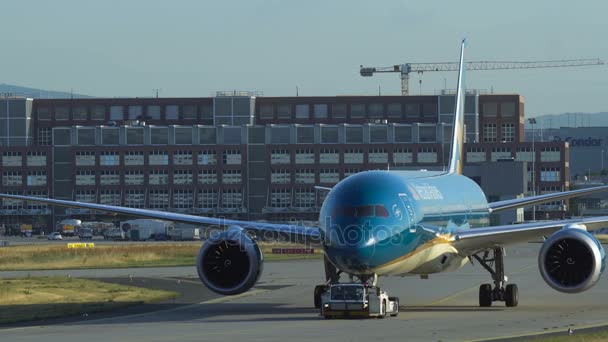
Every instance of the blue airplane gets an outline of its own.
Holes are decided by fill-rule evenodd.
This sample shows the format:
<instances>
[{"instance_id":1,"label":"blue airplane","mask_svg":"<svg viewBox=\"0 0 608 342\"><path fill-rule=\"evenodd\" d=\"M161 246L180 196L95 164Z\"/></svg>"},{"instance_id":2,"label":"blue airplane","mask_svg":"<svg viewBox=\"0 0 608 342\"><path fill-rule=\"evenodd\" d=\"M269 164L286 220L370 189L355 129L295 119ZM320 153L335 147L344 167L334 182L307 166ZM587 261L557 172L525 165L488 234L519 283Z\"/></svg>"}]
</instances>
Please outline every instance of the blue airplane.
<instances>
[{"instance_id":1,"label":"blue airplane","mask_svg":"<svg viewBox=\"0 0 608 342\"><path fill-rule=\"evenodd\" d=\"M492 213L561 200L608 190L608 186L562 192L488 203L484 192L474 181L462 175L464 131L464 57L465 43L463 39L461 47L452 143L447 171L368 171L355 174L341 181L334 188L320 188L328 192L319 214L319 227L242 221L115 206L5 194L0 194L0 198L39 202L47 204L104 211L114 213L202 225L216 233L205 241L198 253L196 267L201 280L210 290L223 295L241 294L253 287L262 273L264 259L256 240L279 239L290 242L321 246L324 251L325 282L314 289L314 302L318 307L321 294L328 285L338 283L342 274L361 282L375 285L379 276L426 275L458 269L474 260L490 273L493 284L482 284L479 289L479 306L491 306L493 301L504 301L507 306L518 306L518 290L516 284L507 284L504 266L504 247L546 237L539 254L538 264L542 278L553 288L564 293L577 293L588 289L598 281L605 267L605 253L601 245L589 231L607 227L608 217L600 217L526 223L510 225L490 226L489 217Z\"/></svg>"}]
</instances>

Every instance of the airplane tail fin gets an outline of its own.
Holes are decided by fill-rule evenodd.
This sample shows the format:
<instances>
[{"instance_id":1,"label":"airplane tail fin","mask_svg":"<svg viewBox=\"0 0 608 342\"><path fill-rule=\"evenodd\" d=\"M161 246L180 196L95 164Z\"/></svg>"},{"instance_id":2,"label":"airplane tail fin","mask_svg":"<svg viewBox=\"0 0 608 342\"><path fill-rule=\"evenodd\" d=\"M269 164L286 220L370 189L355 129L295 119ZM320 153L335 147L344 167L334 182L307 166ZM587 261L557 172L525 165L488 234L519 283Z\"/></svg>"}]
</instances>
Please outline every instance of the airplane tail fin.
<instances>
[{"instance_id":1,"label":"airplane tail fin","mask_svg":"<svg viewBox=\"0 0 608 342\"><path fill-rule=\"evenodd\" d=\"M463 148L465 132L464 131L464 109L465 95L464 83L465 71L464 54L466 39L463 39L461 46L461 50L459 64L459 69L454 117L453 127L453 131L448 171L448 173L462 174L463 160L464 162L463 153Z\"/></svg>"}]
</instances>

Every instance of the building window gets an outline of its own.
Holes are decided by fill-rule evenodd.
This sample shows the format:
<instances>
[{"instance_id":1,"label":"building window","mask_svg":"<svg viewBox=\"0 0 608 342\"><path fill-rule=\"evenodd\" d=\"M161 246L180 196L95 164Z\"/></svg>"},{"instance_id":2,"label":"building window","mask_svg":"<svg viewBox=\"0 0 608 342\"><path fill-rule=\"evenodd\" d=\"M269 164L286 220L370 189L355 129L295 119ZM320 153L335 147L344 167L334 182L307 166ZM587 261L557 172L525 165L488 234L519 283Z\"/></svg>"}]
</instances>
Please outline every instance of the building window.
<instances>
[{"instance_id":1,"label":"building window","mask_svg":"<svg viewBox=\"0 0 608 342\"><path fill-rule=\"evenodd\" d=\"M114 152L101 152L100 159L100 165L103 166L116 166L120 165L120 155Z\"/></svg>"},{"instance_id":2,"label":"building window","mask_svg":"<svg viewBox=\"0 0 608 342\"><path fill-rule=\"evenodd\" d=\"M432 143L437 142L436 125L431 125L433 126L419 126L419 141L423 143Z\"/></svg>"},{"instance_id":3,"label":"building window","mask_svg":"<svg viewBox=\"0 0 608 342\"><path fill-rule=\"evenodd\" d=\"M13 171L9 172L3 172L2 181L2 185L5 186L22 186L22 176L21 172Z\"/></svg>"},{"instance_id":4,"label":"building window","mask_svg":"<svg viewBox=\"0 0 608 342\"><path fill-rule=\"evenodd\" d=\"M369 109L368 113L370 118L382 118L384 114L384 108L383 104L377 103L373 103L369 105Z\"/></svg>"},{"instance_id":5,"label":"building window","mask_svg":"<svg viewBox=\"0 0 608 342\"><path fill-rule=\"evenodd\" d=\"M314 164L315 160L315 155L313 150L311 149L297 149L295 155L295 163L298 164Z\"/></svg>"},{"instance_id":6,"label":"building window","mask_svg":"<svg viewBox=\"0 0 608 342\"><path fill-rule=\"evenodd\" d=\"M75 194L75 201L89 203L96 203L96 191L94 190L77 190Z\"/></svg>"},{"instance_id":7,"label":"building window","mask_svg":"<svg viewBox=\"0 0 608 342\"><path fill-rule=\"evenodd\" d=\"M175 190L173 193L173 207L176 208L185 209L192 208L194 205L193 191L191 190L186 190L178 189L180 190Z\"/></svg>"},{"instance_id":8,"label":"building window","mask_svg":"<svg viewBox=\"0 0 608 342\"><path fill-rule=\"evenodd\" d=\"M77 185L84 186L88 186L95 185L96 181L95 177L95 171L91 170L78 170L76 171L75 184Z\"/></svg>"},{"instance_id":9,"label":"building window","mask_svg":"<svg viewBox=\"0 0 608 342\"><path fill-rule=\"evenodd\" d=\"M57 106L59 107L55 107L55 120L69 120L69 108L64 106Z\"/></svg>"},{"instance_id":10,"label":"building window","mask_svg":"<svg viewBox=\"0 0 608 342\"><path fill-rule=\"evenodd\" d=\"M417 160L418 158L418 163L428 164L433 163L437 163L438 159L437 153L437 149L433 147L421 147L418 149Z\"/></svg>"},{"instance_id":11,"label":"building window","mask_svg":"<svg viewBox=\"0 0 608 342\"><path fill-rule=\"evenodd\" d=\"M408 143L412 142L412 126L408 125L395 125L394 128L394 136L395 142L400 143Z\"/></svg>"},{"instance_id":12,"label":"building window","mask_svg":"<svg viewBox=\"0 0 608 342\"><path fill-rule=\"evenodd\" d=\"M202 151L198 153L198 155L197 159L198 165L216 165L217 161L216 152L212 151Z\"/></svg>"},{"instance_id":13,"label":"building window","mask_svg":"<svg viewBox=\"0 0 608 342\"><path fill-rule=\"evenodd\" d=\"M118 171L104 170L102 170L100 176L100 184L103 185L120 185L120 175Z\"/></svg>"},{"instance_id":14,"label":"building window","mask_svg":"<svg viewBox=\"0 0 608 342\"><path fill-rule=\"evenodd\" d=\"M371 150L370 148L368 155L368 159L369 163L376 163L385 164L385 166L388 162L388 154L385 148L372 148Z\"/></svg>"},{"instance_id":15,"label":"building window","mask_svg":"<svg viewBox=\"0 0 608 342\"><path fill-rule=\"evenodd\" d=\"M77 106L72 109L73 111L73 119L76 120L87 120L87 107L81 106Z\"/></svg>"},{"instance_id":16,"label":"building window","mask_svg":"<svg viewBox=\"0 0 608 342\"><path fill-rule=\"evenodd\" d=\"M361 172L361 170L356 168L348 168L344 169L344 178L346 178L354 174Z\"/></svg>"},{"instance_id":17,"label":"building window","mask_svg":"<svg viewBox=\"0 0 608 342\"><path fill-rule=\"evenodd\" d=\"M514 102L502 102L501 105L501 116L503 117L507 117L514 116L516 112L516 103Z\"/></svg>"},{"instance_id":18,"label":"building window","mask_svg":"<svg viewBox=\"0 0 608 342\"><path fill-rule=\"evenodd\" d=\"M51 120L51 118L50 111L48 107L38 107L37 110L38 120L42 120L46 121Z\"/></svg>"},{"instance_id":19,"label":"building window","mask_svg":"<svg viewBox=\"0 0 608 342\"><path fill-rule=\"evenodd\" d=\"M496 102L487 102L483 103L483 115L486 116L496 116L498 111L498 103Z\"/></svg>"},{"instance_id":20,"label":"building window","mask_svg":"<svg viewBox=\"0 0 608 342\"><path fill-rule=\"evenodd\" d=\"M308 104L296 104L295 109L296 119L309 119L310 115L310 109Z\"/></svg>"},{"instance_id":21,"label":"building window","mask_svg":"<svg viewBox=\"0 0 608 342\"><path fill-rule=\"evenodd\" d=\"M484 124L483 126L483 130L484 142L496 142L497 140L496 124L491 123L493 124Z\"/></svg>"},{"instance_id":22,"label":"building window","mask_svg":"<svg viewBox=\"0 0 608 342\"><path fill-rule=\"evenodd\" d=\"M319 157L319 163L322 164L339 164L339 153L337 149L329 148L324 148L320 150Z\"/></svg>"},{"instance_id":23,"label":"building window","mask_svg":"<svg viewBox=\"0 0 608 342\"><path fill-rule=\"evenodd\" d=\"M182 107L182 113L183 119L188 120L196 120L197 118L197 109L196 105L185 105L183 106Z\"/></svg>"},{"instance_id":24,"label":"building window","mask_svg":"<svg viewBox=\"0 0 608 342\"><path fill-rule=\"evenodd\" d=\"M150 105L148 106L147 107L147 114L146 118L148 119L155 120L160 120L161 118L161 114L160 106L156 105Z\"/></svg>"},{"instance_id":25,"label":"building window","mask_svg":"<svg viewBox=\"0 0 608 342\"><path fill-rule=\"evenodd\" d=\"M140 190L130 189L125 191L125 206L133 208L143 208L145 205L145 195L143 190Z\"/></svg>"},{"instance_id":26,"label":"building window","mask_svg":"<svg viewBox=\"0 0 608 342\"><path fill-rule=\"evenodd\" d=\"M262 104L261 103L259 112L260 114L260 118L263 119L273 119L274 115L274 108L273 104Z\"/></svg>"},{"instance_id":27,"label":"building window","mask_svg":"<svg viewBox=\"0 0 608 342\"><path fill-rule=\"evenodd\" d=\"M338 182L339 182L340 178L339 173L337 169L321 169L319 173L319 177L320 183L329 184L334 184Z\"/></svg>"},{"instance_id":28,"label":"building window","mask_svg":"<svg viewBox=\"0 0 608 342\"><path fill-rule=\"evenodd\" d=\"M125 185L144 185L144 175L142 171L130 170L126 171L125 172L124 179Z\"/></svg>"},{"instance_id":29,"label":"building window","mask_svg":"<svg viewBox=\"0 0 608 342\"><path fill-rule=\"evenodd\" d=\"M389 103L387 107L387 112L389 117L394 118L400 118L402 114L402 107L400 103Z\"/></svg>"},{"instance_id":30,"label":"building window","mask_svg":"<svg viewBox=\"0 0 608 342\"><path fill-rule=\"evenodd\" d=\"M502 138L503 142L514 142L515 140L515 125L512 123L505 123L501 125L502 131Z\"/></svg>"},{"instance_id":31,"label":"building window","mask_svg":"<svg viewBox=\"0 0 608 342\"><path fill-rule=\"evenodd\" d=\"M364 153L362 149L346 149L344 153L344 164L363 164L364 160Z\"/></svg>"},{"instance_id":32,"label":"building window","mask_svg":"<svg viewBox=\"0 0 608 342\"><path fill-rule=\"evenodd\" d=\"M212 209L217 207L218 199L218 195L216 191L217 190L210 189L206 189L204 190L200 190L198 191L198 195L197 204L199 208L208 209Z\"/></svg>"},{"instance_id":33,"label":"building window","mask_svg":"<svg viewBox=\"0 0 608 342\"><path fill-rule=\"evenodd\" d=\"M150 143L153 145L164 145L168 144L168 128L166 127L151 127L150 130Z\"/></svg>"},{"instance_id":34,"label":"building window","mask_svg":"<svg viewBox=\"0 0 608 342\"><path fill-rule=\"evenodd\" d=\"M149 175L149 184L154 185L166 185L169 183L168 174L167 170L152 170Z\"/></svg>"},{"instance_id":35,"label":"building window","mask_svg":"<svg viewBox=\"0 0 608 342\"><path fill-rule=\"evenodd\" d=\"M411 103L405 105L405 112L407 117L419 117L420 115L420 104L418 103Z\"/></svg>"},{"instance_id":36,"label":"building window","mask_svg":"<svg viewBox=\"0 0 608 342\"><path fill-rule=\"evenodd\" d=\"M350 113L351 118L356 119L357 119L365 118L365 105L363 104L351 104L350 109L351 109Z\"/></svg>"},{"instance_id":37,"label":"building window","mask_svg":"<svg viewBox=\"0 0 608 342\"><path fill-rule=\"evenodd\" d=\"M121 195L119 191L120 190L101 190L100 193L99 203L101 204L108 205L121 205Z\"/></svg>"},{"instance_id":38,"label":"building window","mask_svg":"<svg viewBox=\"0 0 608 342\"><path fill-rule=\"evenodd\" d=\"M290 189L274 189L271 191L270 198L270 207L277 208L286 208L290 206L291 204L291 193Z\"/></svg>"},{"instance_id":39,"label":"building window","mask_svg":"<svg viewBox=\"0 0 608 342\"><path fill-rule=\"evenodd\" d=\"M131 166L136 165L144 165L144 153L141 151L126 151L124 157L124 161L125 165Z\"/></svg>"},{"instance_id":40,"label":"building window","mask_svg":"<svg viewBox=\"0 0 608 342\"><path fill-rule=\"evenodd\" d=\"M173 184L180 185L188 185L193 183L193 178L192 171L190 170L175 170L173 174Z\"/></svg>"},{"instance_id":41,"label":"building window","mask_svg":"<svg viewBox=\"0 0 608 342\"><path fill-rule=\"evenodd\" d=\"M289 104L279 104L277 108L278 119L291 119L292 117L292 106Z\"/></svg>"},{"instance_id":42,"label":"building window","mask_svg":"<svg viewBox=\"0 0 608 342\"><path fill-rule=\"evenodd\" d=\"M39 128L38 131L38 144L44 146L50 146L52 141L52 129L50 128Z\"/></svg>"},{"instance_id":43,"label":"building window","mask_svg":"<svg viewBox=\"0 0 608 342\"><path fill-rule=\"evenodd\" d=\"M148 157L149 165L168 165L168 153L164 151L151 151Z\"/></svg>"},{"instance_id":44,"label":"building window","mask_svg":"<svg viewBox=\"0 0 608 342\"><path fill-rule=\"evenodd\" d=\"M243 199L242 191L239 189L225 189L222 194L222 207L226 209L237 209L242 207Z\"/></svg>"},{"instance_id":45,"label":"building window","mask_svg":"<svg viewBox=\"0 0 608 342\"><path fill-rule=\"evenodd\" d=\"M169 194L167 190L164 190L159 189L155 190L150 190L149 193L149 207L153 209L167 209L169 206Z\"/></svg>"},{"instance_id":46,"label":"building window","mask_svg":"<svg viewBox=\"0 0 608 342\"><path fill-rule=\"evenodd\" d=\"M556 182L560 181L560 169L558 168L541 168L541 172L540 179L543 182Z\"/></svg>"},{"instance_id":47,"label":"building window","mask_svg":"<svg viewBox=\"0 0 608 342\"><path fill-rule=\"evenodd\" d=\"M177 105L167 105L165 108L165 114L166 120L177 120L179 116L179 106Z\"/></svg>"},{"instance_id":48,"label":"building window","mask_svg":"<svg viewBox=\"0 0 608 342\"><path fill-rule=\"evenodd\" d=\"M19 167L22 166L22 157L21 152L3 152L2 159L2 166L15 166Z\"/></svg>"},{"instance_id":49,"label":"building window","mask_svg":"<svg viewBox=\"0 0 608 342\"><path fill-rule=\"evenodd\" d=\"M294 202L294 206L300 208L309 208L314 207L315 203L315 194L312 190L304 189L296 189L295 191Z\"/></svg>"},{"instance_id":50,"label":"building window","mask_svg":"<svg viewBox=\"0 0 608 342\"><path fill-rule=\"evenodd\" d=\"M343 103L339 103L335 104L332 104L331 108L332 114L332 118L337 119L345 119L347 116L347 105Z\"/></svg>"},{"instance_id":51,"label":"building window","mask_svg":"<svg viewBox=\"0 0 608 342\"><path fill-rule=\"evenodd\" d=\"M295 178L295 183L298 184L314 184L315 182L315 175L314 170L310 169L299 169L296 171Z\"/></svg>"},{"instance_id":52,"label":"building window","mask_svg":"<svg viewBox=\"0 0 608 342\"><path fill-rule=\"evenodd\" d=\"M216 184L217 182L217 174L216 170L200 170L198 174L198 183L201 184Z\"/></svg>"},{"instance_id":53,"label":"building window","mask_svg":"<svg viewBox=\"0 0 608 342\"><path fill-rule=\"evenodd\" d=\"M384 125L381 126L377 125L371 125L369 127L370 143L387 143L388 141L388 126Z\"/></svg>"},{"instance_id":54,"label":"building window","mask_svg":"<svg viewBox=\"0 0 608 342\"><path fill-rule=\"evenodd\" d=\"M284 149L273 149L271 152L271 156L270 160L271 164L289 164L290 162L290 153L288 150Z\"/></svg>"},{"instance_id":55,"label":"building window","mask_svg":"<svg viewBox=\"0 0 608 342\"><path fill-rule=\"evenodd\" d=\"M104 106L100 105L94 105L92 106L91 107L91 120L102 121L106 119L105 112L106 110Z\"/></svg>"},{"instance_id":56,"label":"building window","mask_svg":"<svg viewBox=\"0 0 608 342\"><path fill-rule=\"evenodd\" d=\"M131 120L141 120L142 118L142 112L143 114L142 106L137 105L133 105L128 107L128 119Z\"/></svg>"},{"instance_id":57,"label":"building window","mask_svg":"<svg viewBox=\"0 0 608 342\"><path fill-rule=\"evenodd\" d=\"M409 148L398 148L394 150L393 155L393 161L394 165L404 165L413 163L413 154L411 149Z\"/></svg>"},{"instance_id":58,"label":"building window","mask_svg":"<svg viewBox=\"0 0 608 342\"><path fill-rule=\"evenodd\" d=\"M193 161L192 155L192 151L175 151L173 155L173 164L176 165L192 165Z\"/></svg>"},{"instance_id":59,"label":"building window","mask_svg":"<svg viewBox=\"0 0 608 342\"><path fill-rule=\"evenodd\" d=\"M363 143L363 127L358 125L347 125L349 126L345 126L345 142L348 143Z\"/></svg>"},{"instance_id":60,"label":"building window","mask_svg":"<svg viewBox=\"0 0 608 342\"><path fill-rule=\"evenodd\" d=\"M320 119L324 119L328 117L328 105L326 104L314 104L313 106L314 116L315 118Z\"/></svg>"},{"instance_id":61,"label":"building window","mask_svg":"<svg viewBox=\"0 0 608 342\"><path fill-rule=\"evenodd\" d=\"M240 184L242 181L241 170L223 170L222 175L222 183L225 184Z\"/></svg>"},{"instance_id":62,"label":"building window","mask_svg":"<svg viewBox=\"0 0 608 342\"><path fill-rule=\"evenodd\" d=\"M110 120L115 121L120 121L124 120L124 110L123 106L111 106L110 109Z\"/></svg>"},{"instance_id":63,"label":"building window","mask_svg":"<svg viewBox=\"0 0 608 342\"><path fill-rule=\"evenodd\" d=\"M96 163L95 152L89 151L78 151L80 152L76 152L75 162L76 166L95 166Z\"/></svg>"},{"instance_id":64,"label":"building window","mask_svg":"<svg viewBox=\"0 0 608 342\"><path fill-rule=\"evenodd\" d=\"M223 164L226 165L241 165L242 161L241 154L240 150L225 150L223 153Z\"/></svg>"},{"instance_id":65,"label":"building window","mask_svg":"<svg viewBox=\"0 0 608 342\"><path fill-rule=\"evenodd\" d=\"M272 170L271 175L271 183L280 184L289 184L291 181L291 175L289 170L285 169L281 169L277 170Z\"/></svg>"},{"instance_id":66,"label":"building window","mask_svg":"<svg viewBox=\"0 0 608 342\"><path fill-rule=\"evenodd\" d=\"M27 155L26 162L27 166L46 166L47 161L46 154L45 152L28 152Z\"/></svg>"},{"instance_id":67,"label":"building window","mask_svg":"<svg viewBox=\"0 0 608 342\"><path fill-rule=\"evenodd\" d=\"M327 144L329 143L333 144L337 144L338 142L339 134L339 130L337 126L321 126L321 143Z\"/></svg>"}]
</instances>

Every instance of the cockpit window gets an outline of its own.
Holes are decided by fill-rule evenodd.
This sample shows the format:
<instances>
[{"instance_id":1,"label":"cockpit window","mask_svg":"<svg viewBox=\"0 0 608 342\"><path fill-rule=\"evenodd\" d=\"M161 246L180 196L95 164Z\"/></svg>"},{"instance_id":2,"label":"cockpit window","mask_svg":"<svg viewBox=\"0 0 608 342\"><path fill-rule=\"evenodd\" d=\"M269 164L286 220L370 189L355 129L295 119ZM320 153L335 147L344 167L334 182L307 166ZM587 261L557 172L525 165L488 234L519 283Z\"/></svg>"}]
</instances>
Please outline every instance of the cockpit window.
<instances>
[{"instance_id":1,"label":"cockpit window","mask_svg":"<svg viewBox=\"0 0 608 342\"><path fill-rule=\"evenodd\" d=\"M389 215L387 209L382 205L367 205L363 206L359 206L337 207L334 211L334 216L345 217L388 217Z\"/></svg>"}]
</instances>

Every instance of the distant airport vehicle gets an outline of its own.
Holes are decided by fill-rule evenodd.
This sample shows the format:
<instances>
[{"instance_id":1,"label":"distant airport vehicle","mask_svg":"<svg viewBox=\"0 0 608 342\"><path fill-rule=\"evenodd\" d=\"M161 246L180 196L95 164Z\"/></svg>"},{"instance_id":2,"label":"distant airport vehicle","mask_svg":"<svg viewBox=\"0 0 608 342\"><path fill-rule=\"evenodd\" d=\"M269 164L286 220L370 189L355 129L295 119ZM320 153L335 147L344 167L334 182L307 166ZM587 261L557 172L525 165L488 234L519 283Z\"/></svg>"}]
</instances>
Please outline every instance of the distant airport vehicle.
<instances>
[{"instance_id":1,"label":"distant airport vehicle","mask_svg":"<svg viewBox=\"0 0 608 342\"><path fill-rule=\"evenodd\" d=\"M167 235L170 240L182 241L185 240L201 240L200 233L200 228L190 227L178 227L180 228L175 228L167 230Z\"/></svg>"},{"instance_id":2,"label":"distant airport vehicle","mask_svg":"<svg viewBox=\"0 0 608 342\"><path fill-rule=\"evenodd\" d=\"M78 236L80 240L92 240L93 238L93 232L92 228L81 228L80 230L79 228Z\"/></svg>"},{"instance_id":3,"label":"distant airport vehicle","mask_svg":"<svg viewBox=\"0 0 608 342\"><path fill-rule=\"evenodd\" d=\"M63 239L61 233L57 232L51 232L47 237L48 240L61 240Z\"/></svg>"},{"instance_id":4,"label":"distant airport vehicle","mask_svg":"<svg viewBox=\"0 0 608 342\"><path fill-rule=\"evenodd\" d=\"M112 228L104 231L103 236L105 240L125 240L125 233L119 228Z\"/></svg>"},{"instance_id":5,"label":"distant airport vehicle","mask_svg":"<svg viewBox=\"0 0 608 342\"><path fill-rule=\"evenodd\" d=\"M30 237L32 236L33 228L31 224L21 224L20 229L21 235L24 237Z\"/></svg>"},{"instance_id":6,"label":"distant airport vehicle","mask_svg":"<svg viewBox=\"0 0 608 342\"><path fill-rule=\"evenodd\" d=\"M322 286L321 300L319 304L321 314L324 318L345 317L374 317L383 318L388 314L393 317L397 316L399 311L399 300L395 297L389 297L387 293L379 288L359 283L351 283L345 284L339 283L328 286Z\"/></svg>"},{"instance_id":7,"label":"distant airport vehicle","mask_svg":"<svg viewBox=\"0 0 608 342\"><path fill-rule=\"evenodd\" d=\"M81 220L73 219L66 219L59 222L56 227L57 231L59 231L65 236L75 236L80 228L81 228L82 221Z\"/></svg>"},{"instance_id":8,"label":"distant airport vehicle","mask_svg":"<svg viewBox=\"0 0 608 342\"><path fill-rule=\"evenodd\" d=\"M140 241L159 238L167 240L167 232L173 228L174 223L160 220L148 219L136 219L121 222L120 227L127 235L129 240Z\"/></svg>"},{"instance_id":9,"label":"distant airport vehicle","mask_svg":"<svg viewBox=\"0 0 608 342\"><path fill-rule=\"evenodd\" d=\"M603 247L589 231L608 227L608 216L494 226L490 226L490 214L599 192L608 190L605 186L554 193L489 203L482 189L472 180L462 175L464 131L464 44L463 40L460 55L451 149L448 167L446 171L366 171L349 176L332 188L323 188L328 192L320 211L318 227L233 220L126 207L7 194L0 194L0 198L4 198L101 211L190 224L214 231L219 227L226 230L210 235L201 248L196 259L199 278L210 290L223 295L235 295L247 291L255 285L262 272L263 257L256 239L266 240L274 238L284 241L322 247L324 251L325 285L341 285L341 275L348 276L349 283L378 288L378 276L395 276L418 275L425 279L430 274L456 270L470 261L475 261L490 273L493 284L482 284L479 289L479 306L489 306L496 301L503 301L509 307L518 306L518 287L508 283L504 265L504 247L548 236L540 251L538 262L541 275L548 285L560 292L573 293L585 291L597 283L605 265L605 253ZM314 302L318 304L324 291L314 291ZM409 292L415 297L415 288Z\"/></svg>"}]
</instances>

